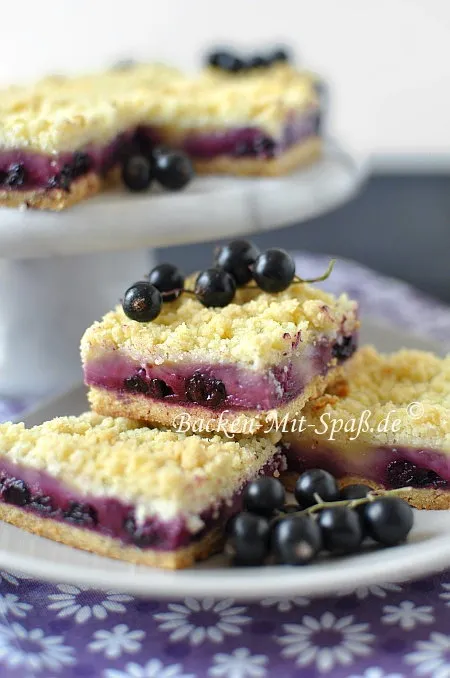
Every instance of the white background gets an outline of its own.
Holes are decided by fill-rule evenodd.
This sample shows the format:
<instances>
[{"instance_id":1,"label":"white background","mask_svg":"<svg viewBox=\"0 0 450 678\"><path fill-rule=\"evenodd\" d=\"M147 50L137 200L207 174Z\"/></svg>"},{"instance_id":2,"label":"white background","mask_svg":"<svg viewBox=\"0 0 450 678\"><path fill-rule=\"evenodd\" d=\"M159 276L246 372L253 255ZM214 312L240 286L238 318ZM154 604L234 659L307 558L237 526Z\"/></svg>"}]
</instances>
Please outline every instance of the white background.
<instances>
[{"instance_id":1,"label":"white background","mask_svg":"<svg viewBox=\"0 0 450 678\"><path fill-rule=\"evenodd\" d=\"M85 0L23 0L19 3L1 0L0 40L2 56L0 60L0 82L29 79L43 73L96 68L126 56L164 60L192 70L198 65L204 49L216 43L233 43L244 48L260 48L278 41L292 45L301 63L324 74L332 84L332 129L359 150L374 150L383 161L390 157L401 163L403 158L421 154L436 163L450 157L450 0Z\"/></svg>"}]
</instances>

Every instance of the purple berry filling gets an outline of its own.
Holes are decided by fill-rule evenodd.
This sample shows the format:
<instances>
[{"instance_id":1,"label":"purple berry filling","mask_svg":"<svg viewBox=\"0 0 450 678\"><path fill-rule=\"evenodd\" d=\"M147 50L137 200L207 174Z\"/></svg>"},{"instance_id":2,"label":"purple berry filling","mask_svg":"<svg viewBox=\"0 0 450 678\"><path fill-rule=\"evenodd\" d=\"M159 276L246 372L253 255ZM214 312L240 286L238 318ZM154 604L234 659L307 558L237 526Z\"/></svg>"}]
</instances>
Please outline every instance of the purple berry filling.
<instances>
[{"instance_id":1,"label":"purple berry filling","mask_svg":"<svg viewBox=\"0 0 450 678\"><path fill-rule=\"evenodd\" d=\"M287 457L289 470L300 473L306 470L319 467L330 472L337 478L348 476L362 477L379 484L388 489L410 486L416 488L441 489L446 490L450 488L450 455L433 449L425 448L401 447L371 447L359 449L352 454L341 452L337 447L313 446L309 447L291 444L285 451Z\"/></svg>"},{"instance_id":2,"label":"purple berry filling","mask_svg":"<svg viewBox=\"0 0 450 678\"><path fill-rule=\"evenodd\" d=\"M103 176L121 161L125 154L133 150L146 154L150 153L153 146L161 141L162 136L157 129L150 126L138 126L138 127L118 135L112 142L103 147L93 143L76 152L66 152L55 155L48 155L26 150L0 150L0 190L60 189L69 190L71 183L88 172L94 172ZM259 129L250 127L214 132L189 131L180 146L194 159L212 159L221 155L240 157L271 158L282 153L294 145L317 133L319 112L315 110L310 112L289 116L280 139L274 139Z\"/></svg>"},{"instance_id":3,"label":"purple berry filling","mask_svg":"<svg viewBox=\"0 0 450 678\"><path fill-rule=\"evenodd\" d=\"M315 376L327 374L334 357L338 357L339 363L345 360L355 351L356 335L340 338L335 342L321 340L314 346L308 347L299 355L269 369L265 373L256 372L231 364L202 365L194 364L140 365L118 351L86 364L84 370L85 384L117 392L124 397L129 393L144 394L148 397L165 400L169 404L176 404L188 407L193 404L199 404L212 409L216 408L269 410L289 402L299 396ZM292 342L292 348L297 349L298 338ZM156 382L162 386L159 390L151 386ZM346 348L340 351L343 344Z\"/></svg>"},{"instance_id":4,"label":"purple berry filling","mask_svg":"<svg viewBox=\"0 0 450 678\"><path fill-rule=\"evenodd\" d=\"M165 551L171 551L188 546L191 543L197 541L214 528L223 527L228 519L242 509L242 493L246 483L228 501L219 501L199 515L204 524L202 530L194 534L189 530L186 517L182 514L170 520L164 520L156 516L147 518L141 525L135 521L135 507L115 499L77 493L43 471L22 467L3 458L0 462L0 501L18 506L41 517L69 523L76 527L81 527L119 540L125 545L135 545L141 548L150 548ZM286 468L285 456L278 451L272 459L265 464L258 475L277 475Z\"/></svg>"}]
</instances>

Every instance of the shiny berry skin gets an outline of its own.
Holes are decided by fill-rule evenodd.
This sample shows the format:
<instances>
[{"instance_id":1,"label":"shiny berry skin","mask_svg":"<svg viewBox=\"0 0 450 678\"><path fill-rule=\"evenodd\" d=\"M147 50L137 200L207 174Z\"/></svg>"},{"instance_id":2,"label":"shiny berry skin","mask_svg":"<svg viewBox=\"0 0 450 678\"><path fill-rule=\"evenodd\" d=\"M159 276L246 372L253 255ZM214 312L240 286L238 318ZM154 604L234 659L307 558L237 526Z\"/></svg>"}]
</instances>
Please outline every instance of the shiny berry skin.
<instances>
[{"instance_id":1,"label":"shiny berry skin","mask_svg":"<svg viewBox=\"0 0 450 678\"><path fill-rule=\"evenodd\" d=\"M364 537L364 535L359 515L351 509L343 506L336 507L324 508L320 513L318 520L319 526L322 532L323 543L326 550L332 553L342 554L351 553L359 549Z\"/></svg>"},{"instance_id":2,"label":"shiny berry skin","mask_svg":"<svg viewBox=\"0 0 450 678\"><path fill-rule=\"evenodd\" d=\"M405 541L413 525L414 517L413 511L407 502L398 497L390 496L384 496L376 499L366 504L363 512L364 525L367 533L371 538L380 543L387 546L392 546Z\"/></svg>"},{"instance_id":3,"label":"shiny berry skin","mask_svg":"<svg viewBox=\"0 0 450 678\"><path fill-rule=\"evenodd\" d=\"M209 54L207 60L208 65L226 72L232 73L236 73L245 68L245 63L241 58L229 51L224 50L220 51L215 51Z\"/></svg>"},{"instance_id":4,"label":"shiny berry skin","mask_svg":"<svg viewBox=\"0 0 450 678\"><path fill-rule=\"evenodd\" d=\"M355 500L365 498L373 489L367 485L361 484L353 484L341 489L339 497L340 500Z\"/></svg>"},{"instance_id":5,"label":"shiny berry skin","mask_svg":"<svg viewBox=\"0 0 450 678\"><path fill-rule=\"evenodd\" d=\"M64 519L70 522L88 527L94 527L98 522L98 518L96 509L88 504L84 504L72 501L71 501L68 508L64 513Z\"/></svg>"},{"instance_id":6,"label":"shiny berry skin","mask_svg":"<svg viewBox=\"0 0 450 678\"><path fill-rule=\"evenodd\" d=\"M171 387L163 380L156 378L152 378L148 383L148 394L149 396L157 399L161 399L174 394Z\"/></svg>"},{"instance_id":7,"label":"shiny berry skin","mask_svg":"<svg viewBox=\"0 0 450 678\"><path fill-rule=\"evenodd\" d=\"M159 290L153 285L145 281L139 281L130 287L125 293L122 306L124 312L129 318L138 322L148 322L154 319L159 315L162 305L162 296Z\"/></svg>"},{"instance_id":8,"label":"shiny berry skin","mask_svg":"<svg viewBox=\"0 0 450 678\"><path fill-rule=\"evenodd\" d=\"M22 163L18 163L11 166L8 170L5 182L7 186L12 187L18 187L22 186L26 182L27 176L27 172L24 165Z\"/></svg>"},{"instance_id":9,"label":"shiny berry skin","mask_svg":"<svg viewBox=\"0 0 450 678\"><path fill-rule=\"evenodd\" d=\"M327 502L334 501L339 498L339 491L337 483L335 479L331 474L324 470L318 469L311 469L300 475L296 483L294 492L296 500L301 508L307 508L318 503L314 495L318 495L322 501Z\"/></svg>"},{"instance_id":10,"label":"shiny berry skin","mask_svg":"<svg viewBox=\"0 0 450 678\"><path fill-rule=\"evenodd\" d=\"M228 538L226 546L226 553L232 557L235 564L255 566L263 564L268 554L269 548L269 537L270 533L269 522L261 516L245 512L240 513L228 524L227 529Z\"/></svg>"},{"instance_id":11,"label":"shiny berry skin","mask_svg":"<svg viewBox=\"0 0 450 678\"><path fill-rule=\"evenodd\" d=\"M246 240L236 239L216 249L214 256L214 265L232 275L235 280L238 287L246 284L253 278L249 266L253 264L260 253L259 249L252 243Z\"/></svg>"},{"instance_id":12,"label":"shiny berry skin","mask_svg":"<svg viewBox=\"0 0 450 678\"><path fill-rule=\"evenodd\" d=\"M340 361L346 360L351 357L357 348L356 337L351 335L343 337L337 342L333 345L332 350L332 356L336 358Z\"/></svg>"},{"instance_id":13,"label":"shiny berry skin","mask_svg":"<svg viewBox=\"0 0 450 678\"><path fill-rule=\"evenodd\" d=\"M182 292L184 288L184 277L177 267L169 263L164 263L153 268L149 275L148 280L154 286L161 292L164 302L175 300Z\"/></svg>"},{"instance_id":14,"label":"shiny berry skin","mask_svg":"<svg viewBox=\"0 0 450 678\"><path fill-rule=\"evenodd\" d=\"M122 166L122 180L125 186L132 192L140 192L145 191L149 188L153 178L152 171L152 163L146 156L139 154L134 154L124 158Z\"/></svg>"},{"instance_id":15,"label":"shiny berry skin","mask_svg":"<svg viewBox=\"0 0 450 678\"><path fill-rule=\"evenodd\" d=\"M252 274L254 279L259 287L265 292L274 293L280 292L288 288L294 279L295 273L295 264L291 256L285 250L274 248L267 250L258 256L253 266Z\"/></svg>"},{"instance_id":16,"label":"shiny berry skin","mask_svg":"<svg viewBox=\"0 0 450 678\"><path fill-rule=\"evenodd\" d=\"M196 280L194 290L197 299L206 307L224 307L231 303L234 298L236 291L236 283L233 277L225 271L218 269L212 268L204 271L199 274Z\"/></svg>"},{"instance_id":17,"label":"shiny berry skin","mask_svg":"<svg viewBox=\"0 0 450 678\"><path fill-rule=\"evenodd\" d=\"M31 493L24 481L20 479L12 478L5 482L2 493L3 500L7 503L19 506L23 506L29 503L31 498Z\"/></svg>"},{"instance_id":18,"label":"shiny berry skin","mask_svg":"<svg viewBox=\"0 0 450 678\"><path fill-rule=\"evenodd\" d=\"M210 407L217 407L223 403L227 396L225 386L222 381L196 373L185 382L185 393L188 400L197 404L206 405Z\"/></svg>"},{"instance_id":19,"label":"shiny berry skin","mask_svg":"<svg viewBox=\"0 0 450 678\"><path fill-rule=\"evenodd\" d=\"M243 503L245 510L259 515L270 516L277 510L281 509L285 502L285 491L281 482L275 478L267 476L268 477L262 477L250 482L246 487L243 493Z\"/></svg>"},{"instance_id":20,"label":"shiny berry skin","mask_svg":"<svg viewBox=\"0 0 450 678\"><path fill-rule=\"evenodd\" d=\"M160 150L159 152L153 155L153 169L156 180L165 188L172 191L181 190L190 182L194 175L194 170L191 162L189 158L185 153L178 151L173 151L165 152Z\"/></svg>"},{"instance_id":21,"label":"shiny berry skin","mask_svg":"<svg viewBox=\"0 0 450 678\"><path fill-rule=\"evenodd\" d=\"M148 385L146 381L142 377L138 375L133 375L133 376L125 378L123 384L124 387L127 391L140 393L144 394L148 394Z\"/></svg>"},{"instance_id":22,"label":"shiny berry skin","mask_svg":"<svg viewBox=\"0 0 450 678\"><path fill-rule=\"evenodd\" d=\"M307 516L301 516L291 515L276 521L271 534L270 547L271 553L277 563L289 565L304 565L312 561L317 555L322 547L322 537L320 528L315 520Z\"/></svg>"}]
</instances>

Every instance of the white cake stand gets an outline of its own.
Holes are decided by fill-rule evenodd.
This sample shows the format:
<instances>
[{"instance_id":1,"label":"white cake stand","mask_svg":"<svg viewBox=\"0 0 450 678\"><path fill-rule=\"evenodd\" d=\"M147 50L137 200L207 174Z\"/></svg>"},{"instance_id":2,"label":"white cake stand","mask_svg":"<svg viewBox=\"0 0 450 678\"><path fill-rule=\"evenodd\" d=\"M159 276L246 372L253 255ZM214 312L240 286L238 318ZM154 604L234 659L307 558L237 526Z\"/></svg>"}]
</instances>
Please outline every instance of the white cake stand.
<instances>
[{"instance_id":1,"label":"white cake stand","mask_svg":"<svg viewBox=\"0 0 450 678\"><path fill-rule=\"evenodd\" d=\"M64 389L80 378L78 347L80 336L88 325L116 303L126 288L149 270L152 258L151 248L211 240L261 232L311 218L342 204L356 193L366 174L367 164L364 159L356 159L333 143L328 143L322 160L310 168L279 179L241 179L221 177L197 178L184 192L173 194L156 191L143 195L133 195L119 190L103 194L61 213L0 209L0 397L33 396Z\"/></svg>"}]
</instances>

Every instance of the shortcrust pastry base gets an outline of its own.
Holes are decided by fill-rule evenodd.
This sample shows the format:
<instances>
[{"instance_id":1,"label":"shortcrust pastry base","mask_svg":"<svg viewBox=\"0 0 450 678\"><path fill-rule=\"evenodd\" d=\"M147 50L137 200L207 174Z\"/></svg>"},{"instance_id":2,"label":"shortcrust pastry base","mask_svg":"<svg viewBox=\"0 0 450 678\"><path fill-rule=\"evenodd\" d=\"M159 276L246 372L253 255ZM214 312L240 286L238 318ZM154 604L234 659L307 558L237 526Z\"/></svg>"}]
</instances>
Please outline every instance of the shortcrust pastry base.
<instances>
[{"instance_id":1,"label":"shortcrust pastry base","mask_svg":"<svg viewBox=\"0 0 450 678\"><path fill-rule=\"evenodd\" d=\"M405 492L398 495L415 508L423 510L445 510L450 509L450 490L428 489L429 488L419 489L412 488L409 492ZM376 490L381 490L385 489L382 485L374 482L363 477L355 476L345 476L338 481L339 487L345 487L352 484L364 484L369 486ZM282 472L281 479L287 490L294 491L296 481L299 475L297 472L290 471Z\"/></svg>"},{"instance_id":2,"label":"shortcrust pastry base","mask_svg":"<svg viewBox=\"0 0 450 678\"><path fill-rule=\"evenodd\" d=\"M71 185L69 190L65 190L56 188L52 189L12 190L10 191L0 190L0 207L23 207L27 209L35 209L55 211L60 211L94 195L101 191L104 183L102 178L94 172L90 172L74 181Z\"/></svg>"},{"instance_id":3,"label":"shortcrust pastry base","mask_svg":"<svg viewBox=\"0 0 450 678\"><path fill-rule=\"evenodd\" d=\"M296 418L308 401L323 394L329 384L342 377L342 367L331 367L325 376L318 376L313 379L298 397L276 410L236 410L222 411L214 410L198 405L181 405L164 403L164 401L154 400L142 394L117 394L113 391L91 386L88 396L92 409L99 414L116 417L125 417L140 421L177 429L183 421L188 421L193 432L201 433L200 425L207 426L210 432L214 431L232 434L270 433L271 422L268 418L269 413L277 413L277 421L282 423L285 417L289 421ZM190 416L183 419L186 414Z\"/></svg>"},{"instance_id":4,"label":"shortcrust pastry base","mask_svg":"<svg viewBox=\"0 0 450 678\"><path fill-rule=\"evenodd\" d=\"M186 547L171 552L140 548L128 545L123 545L119 540L88 530L54 520L50 518L44 518L17 507L0 503L0 519L27 531L60 543L104 556L121 560L136 564L169 569L180 569L192 566L196 561L205 559L222 548L224 539L223 532L219 529L214 529L202 539Z\"/></svg>"},{"instance_id":5,"label":"shortcrust pastry base","mask_svg":"<svg viewBox=\"0 0 450 678\"><path fill-rule=\"evenodd\" d=\"M279 156L272 159L260 159L252 157L237 158L228 156L220 156L209 160L205 159L193 159L194 168L198 174L226 174L240 176L279 176L287 174L297 168L303 167L313 163L321 157L323 148L323 142L320 136L313 136L293 146Z\"/></svg>"}]
</instances>

